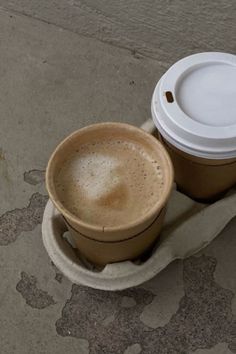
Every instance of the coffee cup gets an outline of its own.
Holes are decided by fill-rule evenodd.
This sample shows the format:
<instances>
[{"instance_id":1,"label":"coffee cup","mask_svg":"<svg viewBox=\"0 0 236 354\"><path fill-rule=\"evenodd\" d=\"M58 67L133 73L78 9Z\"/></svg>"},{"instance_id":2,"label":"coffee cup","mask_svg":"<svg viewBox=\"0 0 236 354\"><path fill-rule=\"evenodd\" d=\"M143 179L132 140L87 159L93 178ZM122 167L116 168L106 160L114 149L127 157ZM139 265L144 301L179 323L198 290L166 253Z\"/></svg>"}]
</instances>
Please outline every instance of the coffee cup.
<instances>
[{"instance_id":1,"label":"coffee cup","mask_svg":"<svg viewBox=\"0 0 236 354\"><path fill-rule=\"evenodd\" d=\"M75 132L60 143L53 153L49 161L46 172L46 185L50 198L63 217L79 251L90 261L99 265L126 260L135 259L150 248L156 240L161 229L165 213L165 209L173 184L173 170L171 161L167 152L160 142L142 129L123 123L101 123L85 127Z\"/></svg>"},{"instance_id":2,"label":"coffee cup","mask_svg":"<svg viewBox=\"0 0 236 354\"><path fill-rule=\"evenodd\" d=\"M195 199L210 201L216 199L236 183L236 105L235 101L236 93L236 56L231 54L211 52L191 55L175 63L162 77L157 84L153 94L151 108L153 120L159 134L159 138L168 151L173 163L175 172L175 180L180 190Z\"/></svg>"}]
</instances>

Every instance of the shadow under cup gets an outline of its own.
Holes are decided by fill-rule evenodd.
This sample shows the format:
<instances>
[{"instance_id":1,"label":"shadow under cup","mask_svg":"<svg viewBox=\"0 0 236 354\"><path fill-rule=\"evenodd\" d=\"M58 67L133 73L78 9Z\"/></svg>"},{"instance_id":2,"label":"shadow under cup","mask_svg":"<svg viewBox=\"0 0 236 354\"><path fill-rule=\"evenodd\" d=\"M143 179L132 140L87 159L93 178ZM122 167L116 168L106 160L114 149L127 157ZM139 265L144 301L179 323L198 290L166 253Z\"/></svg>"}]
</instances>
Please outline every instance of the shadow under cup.
<instances>
[{"instance_id":1,"label":"shadow under cup","mask_svg":"<svg viewBox=\"0 0 236 354\"><path fill-rule=\"evenodd\" d=\"M152 136L141 129L128 124L120 123L99 123L81 129L73 133L58 145L51 157L48 164L46 174L46 185L50 198L63 217L79 251L90 261L99 265L104 265L109 263L135 259L151 247L156 240L160 232L164 218L165 210L173 184L173 169L171 161L167 152L160 142ZM161 169L163 176L163 187L161 193L151 208L137 220L114 226L104 226L86 222L66 208L57 190L55 181L61 168L68 157L72 155L74 151L83 145L89 143L102 141L108 139L121 139L124 141L132 142L139 145L151 159L157 160Z\"/></svg>"}]
</instances>

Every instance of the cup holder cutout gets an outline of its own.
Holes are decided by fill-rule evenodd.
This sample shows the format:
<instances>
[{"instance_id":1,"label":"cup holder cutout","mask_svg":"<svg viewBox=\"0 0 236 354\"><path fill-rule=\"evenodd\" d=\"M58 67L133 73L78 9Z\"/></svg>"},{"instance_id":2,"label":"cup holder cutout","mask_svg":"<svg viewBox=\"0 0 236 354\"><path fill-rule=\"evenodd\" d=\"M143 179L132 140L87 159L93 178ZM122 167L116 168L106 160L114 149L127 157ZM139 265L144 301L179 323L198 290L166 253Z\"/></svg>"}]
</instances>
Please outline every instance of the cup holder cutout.
<instances>
[{"instance_id":1,"label":"cup holder cutout","mask_svg":"<svg viewBox=\"0 0 236 354\"><path fill-rule=\"evenodd\" d=\"M102 272L106 265L103 266L95 264L88 260L77 248L72 236L71 236L69 231L67 230L63 233L62 237L63 239L66 243L68 247L73 254L77 262L81 265L86 269L95 272ZM158 238L152 246L141 255L135 259L131 260L126 260L132 263L136 266L139 266L146 262L152 255L154 253L160 242L160 238L158 236Z\"/></svg>"}]
</instances>

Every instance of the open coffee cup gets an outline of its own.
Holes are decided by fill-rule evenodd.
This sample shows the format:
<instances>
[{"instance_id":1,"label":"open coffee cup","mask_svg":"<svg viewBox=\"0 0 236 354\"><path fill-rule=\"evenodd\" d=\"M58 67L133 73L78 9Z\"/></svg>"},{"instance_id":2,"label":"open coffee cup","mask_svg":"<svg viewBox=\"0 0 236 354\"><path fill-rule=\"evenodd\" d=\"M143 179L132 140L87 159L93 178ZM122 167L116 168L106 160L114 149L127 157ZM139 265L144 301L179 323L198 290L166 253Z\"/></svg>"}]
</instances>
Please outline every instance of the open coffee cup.
<instances>
[{"instance_id":1,"label":"open coffee cup","mask_svg":"<svg viewBox=\"0 0 236 354\"><path fill-rule=\"evenodd\" d=\"M224 53L212 52L192 55L177 62L165 73L158 83L154 91L151 107L153 120L158 130L160 138L170 155L174 166L175 174L175 179L180 190L192 197L198 199L215 199L236 183L236 56Z\"/></svg>"},{"instance_id":2,"label":"open coffee cup","mask_svg":"<svg viewBox=\"0 0 236 354\"><path fill-rule=\"evenodd\" d=\"M60 211L79 250L91 262L102 265L109 263L133 259L139 256L153 245L156 240L161 229L165 213L165 209L173 184L173 170L171 161L167 152L160 142L145 131L128 124L118 123L102 123L89 126L76 131L59 144L49 160L46 173L46 186L50 197L56 208Z\"/></svg>"}]
</instances>

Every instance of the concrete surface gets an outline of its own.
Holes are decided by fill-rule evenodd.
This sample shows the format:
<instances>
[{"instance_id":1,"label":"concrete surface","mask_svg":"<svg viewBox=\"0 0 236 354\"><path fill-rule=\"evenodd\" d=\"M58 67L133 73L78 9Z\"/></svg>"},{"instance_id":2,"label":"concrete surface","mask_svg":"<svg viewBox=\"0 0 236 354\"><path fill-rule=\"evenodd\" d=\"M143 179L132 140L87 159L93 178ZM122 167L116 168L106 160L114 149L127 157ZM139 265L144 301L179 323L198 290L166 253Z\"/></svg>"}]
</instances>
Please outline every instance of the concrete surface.
<instances>
[{"instance_id":1,"label":"concrete surface","mask_svg":"<svg viewBox=\"0 0 236 354\"><path fill-rule=\"evenodd\" d=\"M235 41L236 27L235 22L236 4L235 0L218 0L214 1L198 0L123 0L116 1L112 0L40 0L0 0L0 4L4 7L31 17L40 19L48 23L52 23L82 35L95 38L129 50L135 54L136 52L156 59L165 66L183 56L195 52L211 50L226 51L235 51Z\"/></svg>"},{"instance_id":2,"label":"concrete surface","mask_svg":"<svg viewBox=\"0 0 236 354\"><path fill-rule=\"evenodd\" d=\"M223 354L236 352L236 281L235 277L236 223L235 218L222 234L204 252L183 262L175 262L154 279L140 287L117 293L97 291L71 284L51 263L42 245L40 223L47 198L44 186L44 171L49 155L60 140L72 131L89 123L108 120L129 122L139 126L150 114L150 99L155 83L168 66L181 56L203 50L216 50L235 51L236 1L145 1L72 1L0 0L0 190L0 265L1 273L0 296L0 352L4 354L78 353L115 354L123 353L170 354Z\"/></svg>"}]
</instances>

